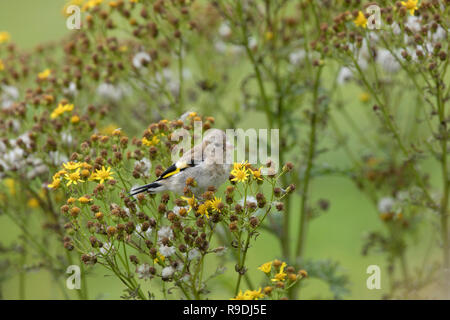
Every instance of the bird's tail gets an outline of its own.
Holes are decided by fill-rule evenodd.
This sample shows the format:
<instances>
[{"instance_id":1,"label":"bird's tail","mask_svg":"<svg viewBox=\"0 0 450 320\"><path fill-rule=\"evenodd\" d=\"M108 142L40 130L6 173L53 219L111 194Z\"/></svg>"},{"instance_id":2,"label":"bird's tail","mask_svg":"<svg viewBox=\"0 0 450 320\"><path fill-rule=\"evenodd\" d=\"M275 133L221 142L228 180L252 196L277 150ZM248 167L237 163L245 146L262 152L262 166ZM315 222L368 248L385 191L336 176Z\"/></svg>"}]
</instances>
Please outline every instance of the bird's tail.
<instances>
[{"instance_id":1,"label":"bird's tail","mask_svg":"<svg viewBox=\"0 0 450 320\"><path fill-rule=\"evenodd\" d=\"M163 191L161 187L163 187L163 185L157 182L152 182L152 183L137 187L131 189L130 192L129 196L131 197L144 192L154 193L158 192Z\"/></svg>"}]
</instances>

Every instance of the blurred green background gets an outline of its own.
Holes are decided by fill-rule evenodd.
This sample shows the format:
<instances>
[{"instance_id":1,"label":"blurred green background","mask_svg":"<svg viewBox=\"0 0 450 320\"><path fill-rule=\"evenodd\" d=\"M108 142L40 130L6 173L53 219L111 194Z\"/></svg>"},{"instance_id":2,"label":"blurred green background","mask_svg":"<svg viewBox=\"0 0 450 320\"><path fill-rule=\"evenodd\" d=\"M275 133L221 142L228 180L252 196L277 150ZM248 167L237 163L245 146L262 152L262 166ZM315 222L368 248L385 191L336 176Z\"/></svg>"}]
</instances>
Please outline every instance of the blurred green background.
<instances>
[{"instance_id":1,"label":"blurred green background","mask_svg":"<svg viewBox=\"0 0 450 320\"><path fill-rule=\"evenodd\" d=\"M329 200L331 204L330 210L322 217L312 222L308 234L308 243L305 257L315 259L331 259L339 262L349 277L351 293L345 298L368 299L379 299L387 288L387 280L384 257L375 255L364 258L361 254L362 238L365 232L382 228L377 212L364 195L360 193L348 178L340 177L327 177L314 180L312 189L313 201L323 198ZM13 40L22 48L30 48L40 43L59 39L70 31L66 29L62 10L65 0L0 0L0 31L9 31ZM271 234L263 234L249 253L248 265L250 275L257 283L263 274L256 269L260 264L276 258L279 251L279 243ZM100 268L95 268L88 281L90 298L103 298L108 299L119 298L122 293L122 284L112 277L105 276L106 272ZM45 271L39 271L28 275L26 297L30 299L62 299L59 288ZM326 284L318 280L312 279L305 281L305 287L300 298L313 299L318 297L325 298L331 297ZM366 268L373 264L381 266L382 290L369 290L366 286L367 275ZM17 228L4 216L0 216L0 227L1 241L7 243L13 241L19 233ZM345 167L347 162L346 156L340 152L332 152L321 158L320 162ZM7 282L3 289L4 299L18 299L18 278L13 278ZM359 109L370 106L362 104L354 98L348 108L355 114L361 113ZM229 265L223 283L229 282L234 284L235 273ZM356 87L348 86L348 97L354 97L360 94ZM414 253L417 259L422 259L424 254L422 249ZM253 122L256 125L258 119L254 119L245 126L251 127ZM298 198L294 202L294 206L299 207ZM296 229L298 223L293 223L291 228ZM224 292L217 294L223 297ZM217 288L223 291L223 287Z\"/></svg>"}]
</instances>

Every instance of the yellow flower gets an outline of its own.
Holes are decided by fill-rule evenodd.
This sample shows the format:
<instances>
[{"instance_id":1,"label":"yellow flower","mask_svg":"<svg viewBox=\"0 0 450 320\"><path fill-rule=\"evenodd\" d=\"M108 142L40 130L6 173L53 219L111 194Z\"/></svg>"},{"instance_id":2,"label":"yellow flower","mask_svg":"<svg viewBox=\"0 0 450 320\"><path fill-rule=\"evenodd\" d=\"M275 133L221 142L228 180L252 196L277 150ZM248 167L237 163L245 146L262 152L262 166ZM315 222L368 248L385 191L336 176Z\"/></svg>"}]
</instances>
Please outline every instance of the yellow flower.
<instances>
[{"instance_id":1,"label":"yellow flower","mask_svg":"<svg viewBox=\"0 0 450 320\"><path fill-rule=\"evenodd\" d=\"M48 69L46 69L38 74L38 77L40 80L44 80L48 78L51 74L51 70L47 68Z\"/></svg>"},{"instance_id":2,"label":"yellow flower","mask_svg":"<svg viewBox=\"0 0 450 320\"><path fill-rule=\"evenodd\" d=\"M80 117L76 115L72 116L70 121L74 124L79 123L80 119Z\"/></svg>"},{"instance_id":3,"label":"yellow flower","mask_svg":"<svg viewBox=\"0 0 450 320\"><path fill-rule=\"evenodd\" d=\"M63 163L63 167L68 170L75 170L80 168L81 166L81 164L77 162L69 161L71 162ZM66 174L66 173L67 172L63 173Z\"/></svg>"},{"instance_id":4,"label":"yellow flower","mask_svg":"<svg viewBox=\"0 0 450 320\"><path fill-rule=\"evenodd\" d=\"M90 163L84 162L82 164L81 162L81 167L84 169L88 170L92 169L92 165L88 164Z\"/></svg>"},{"instance_id":5,"label":"yellow flower","mask_svg":"<svg viewBox=\"0 0 450 320\"><path fill-rule=\"evenodd\" d=\"M258 289L260 290L247 290L243 293L242 294L242 289L239 293L235 298L229 299L232 300L258 300L258 298L264 298L264 294L262 293L261 292L261 288Z\"/></svg>"},{"instance_id":6,"label":"yellow flower","mask_svg":"<svg viewBox=\"0 0 450 320\"><path fill-rule=\"evenodd\" d=\"M65 175L68 172L65 170L61 170L57 172L56 172L53 177L53 180L60 178L60 177ZM71 163L75 163L73 162L68 162Z\"/></svg>"},{"instance_id":7,"label":"yellow flower","mask_svg":"<svg viewBox=\"0 0 450 320\"><path fill-rule=\"evenodd\" d=\"M191 112L188 114L188 118L193 118L197 116L197 112Z\"/></svg>"},{"instance_id":8,"label":"yellow flower","mask_svg":"<svg viewBox=\"0 0 450 320\"><path fill-rule=\"evenodd\" d=\"M103 1L104 0L89 0L83 5L82 10L83 11L87 11L85 10L91 9L95 7L100 5Z\"/></svg>"},{"instance_id":9,"label":"yellow flower","mask_svg":"<svg viewBox=\"0 0 450 320\"><path fill-rule=\"evenodd\" d=\"M0 32L0 44L2 43L9 42L11 37L9 33L5 31L1 31L3 32Z\"/></svg>"},{"instance_id":10,"label":"yellow flower","mask_svg":"<svg viewBox=\"0 0 450 320\"><path fill-rule=\"evenodd\" d=\"M284 281L287 275L288 274L284 273L284 268L286 267L286 263L284 262L283 262L278 273L275 275L273 279L270 279L274 282Z\"/></svg>"},{"instance_id":11,"label":"yellow flower","mask_svg":"<svg viewBox=\"0 0 450 320\"><path fill-rule=\"evenodd\" d=\"M78 168L75 172L67 174L64 176L67 181L68 179L66 186L71 186L69 185L73 184L77 185L78 182L85 182L81 179L80 174L80 168Z\"/></svg>"},{"instance_id":12,"label":"yellow flower","mask_svg":"<svg viewBox=\"0 0 450 320\"><path fill-rule=\"evenodd\" d=\"M113 179L112 174L114 174L115 173L110 171L111 169L109 166L107 170L103 165L101 170L97 169L95 173L92 178L95 180L99 180L100 182L98 183L103 184L105 180L111 180Z\"/></svg>"},{"instance_id":13,"label":"yellow flower","mask_svg":"<svg viewBox=\"0 0 450 320\"><path fill-rule=\"evenodd\" d=\"M357 18L353 21L356 26L366 28L367 24L367 20L365 16L362 11L359 11L358 14Z\"/></svg>"},{"instance_id":14,"label":"yellow flower","mask_svg":"<svg viewBox=\"0 0 450 320\"><path fill-rule=\"evenodd\" d=\"M418 5L418 0L408 0L405 2L406 1L401 1L401 3L408 11L409 9L410 15L414 15L415 10L419 9L418 8L417 3Z\"/></svg>"},{"instance_id":15,"label":"yellow flower","mask_svg":"<svg viewBox=\"0 0 450 320\"><path fill-rule=\"evenodd\" d=\"M142 143L146 146L152 146L157 145L160 141L160 139L156 135L152 137L151 140L148 140L148 139L144 137L142 140Z\"/></svg>"},{"instance_id":16,"label":"yellow flower","mask_svg":"<svg viewBox=\"0 0 450 320\"><path fill-rule=\"evenodd\" d=\"M211 204L211 202L209 201L206 202L198 206L197 212L201 214L202 215L206 215L207 218L209 218L209 214L208 209L210 208Z\"/></svg>"},{"instance_id":17,"label":"yellow flower","mask_svg":"<svg viewBox=\"0 0 450 320\"><path fill-rule=\"evenodd\" d=\"M215 211L220 213L221 211L219 207L219 205L222 201L222 199L220 198L215 197L214 200L211 200L210 203L211 208Z\"/></svg>"},{"instance_id":18,"label":"yellow flower","mask_svg":"<svg viewBox=\"0 0 450 320\"><path fill-rule=\"evenodd\" d=\"M76 202L76 199L72 197L69 197L66 202L69 206L70 205Z\"/></svg>"},{"instance_id":19,"label":"yellow flower","mask_svg":"<svg viewBox=\"0 0 450 320\"><path fill-rule=\"evenodd\" d=\"M58 117L64 113L65 111L64 107L60 104L59 104L57 108L55 108L51 114L51 119L54 119Z\"/></svg>"},{"instance_id":20,"label":"yellow flower","mask_svg":"<svg viewBox=\"0 0 450 320\"><path fill-rule=\"evenodd\" d=\"M86 204L92 201L93 200L87 197L83 196L79 198L78 201L83 204Z\"/></svg>"},{"instance_id":21,"label":"yellow flower","mask_svg":"<svg viewBox=\"0 0 450 320\"><path fill-rule=\"evenodd\" d=\"M251 300L251 297L248 295L242 293L242 290L241 290L238 295L234 298L229 299L232 300Z\"/></svg>"},{"instance_id":22,"label":"yellow flower","mask_svg":"<svg viewBox=\"0 0 450 320\"><path fill-rule=\"evenodd\" d=\"M133 3L137 3L140 1L138 0L129 0L129 2Z\"/></svg>"},{"instance_id":23,"label":"yellow flower","mask_svg":"<svg viewBox=\"0 0 450 320\"><path fill-rule=\"evenodd\" d=\"M255 170L251 170L252 175L255 180L261 180L261 181L263 180L262 177L261 171L262 167L258 168L260 169Z\"/></svg>"},{"instance_id":24,"label":"yellow flower","mask_svg":"<svg viewBox=\"0 0 450 320\"><path fill-rule=\"evenodd\" d=\"M161 261L162 262L166 261L165 260L165 256L163 255L159 252L157 254L157 258L154 259L154 264L155 264Z\"/></svg>"},{"instance_id":25,"label":"yellow flower","mask_svg":"<svg viewBox=\"0 0 450 320\"><path fill-rule=\"evenodd\" d=\"M119 136L122 135L122 129L120 128L116 128L116 129L112 131L111 135L115 136Z\"/></svg>"},{"instance_id":26,"label":"yellow flower","mask_svg":"<svg viewBox=\"0 0 450 320\"><path fill-rule=\"evenodd\" d=\"M194 194L191 198L185 197L181 197L181 199L185 200L185 202L186 200L189 206L189 208L187 212L190 212L193 207L195 206L196 202L196 201Z\"/></svg>"},{"instance_id":27,"label":"yellow flower","mask_svg":"<svg viewBox=\"0 0 450 320\"><path fill-rule=\"evenodd\" d=\"M4 70L4 64L2 60L0 58L0 71Z\"/></svg>"},{"instance_id":28,"label":"yellow flower","mask_svg":"<svg viewBox=\"0 0 450 320\"><path fill-rule=\"evenodd\" d=\"M242 169L235 169L231 171L231 175L235 176L234 177L231 181L241 182L245 182L248 178L249 174L247 169L244 167L240 168Z\"/></svg>"},{"instance_id":29,"label":"yellow flower","mask_svg":"<svg viewBox=\"0 0 450 320\"><path fill-rule=\"evenodd\" d=\"M251 298L251 300L258 300L258 298L264 298L264 294L262 293L261 292L261 288L257 289L259 290L247 290L244 294Z\"/></svg>"},{"instance_id":30,"label":"yellow flower","mask_svg":"<svg viewBox=\"0 0 450 320\"><path fill-rule=\"evenodd\" d=\"M55 189L59 187L61 182L62 181L58 178L53 178L53 179L52 183L47 185L47 187L51 189Z\"/></svg>"},{"instance_id":31,"label":"yellow flower","mask_svg":"<svg viewBox=\"0 0 450 320\"><path fill-rule=\"evenodd\" d=\"M259 270L265 273L270 273L272 265L272 261L265 263L259 267L258 266L258 270Z\"/></svg>"},{"instance_id":32,"label":"yellow flower","mask_svg":"<svg viewBox=\"0 0 450 320\"><path fill-rule=\"evenodd\" d=\"M270 31L267 31L265 34L265 39L268 41L272 40L274 37L274 33Z\"/></svg>"},{"instance_id":33,"label":"yellow flower","mask_svg":"<svg viewBox=\"0 0 450 320\"><path fill-rule=\"evenodd\" d=\"M39 202L36 198L32 198L28 200L27 205L30 208L35 208L39 207Z\"/></svg>"},{"instance_id":34,"label":"yellow flower","mask_svg":"<svg viewBox=\"0 0 450 320\"><path fill-rule=\"evenodd\" d=\"M68 104L62 105L64 104L59 104L57 108L55 108L51 114L51 119L54 119L58 117L63 114L63 113L72 111L74 109L74 105L72 104ZM74 116L78 118L78 122L79 121L79 117L78 116ZM73 119L73 117L72 117L71 121L73 122L71 123L76 123L72 121Z\"/></svg>"},{"instance_id":35,"label":"yellow flower","mask_svg":"<svg viewBox=\"0 0 450 320\"><path fill-rule=\"evenodd\" d=\"M13 196L16 194L15 182L14 179L10 178L6 178L3 180L5 185L8 189L9 194Z\"/></svg>"},{"instance_id":36,"label":"yellow flower","mask_svg":"<svg viewBox=\"0 0 450 320\"><path fill-rule=\"evenodd\" d=\"M234 163L233 166L233 170L240 170L244 168L247 168L247 161L244 161L240 163Z\"/></svg>"}]
</instances>

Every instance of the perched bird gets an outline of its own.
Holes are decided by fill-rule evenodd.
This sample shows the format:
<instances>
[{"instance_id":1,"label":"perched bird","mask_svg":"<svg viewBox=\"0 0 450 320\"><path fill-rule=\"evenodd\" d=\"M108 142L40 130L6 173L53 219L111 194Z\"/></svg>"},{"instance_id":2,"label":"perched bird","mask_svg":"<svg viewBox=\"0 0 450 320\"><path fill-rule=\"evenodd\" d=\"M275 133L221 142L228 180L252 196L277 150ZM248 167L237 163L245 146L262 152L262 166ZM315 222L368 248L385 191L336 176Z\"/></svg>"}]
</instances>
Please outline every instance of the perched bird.
<instances>
[{"instance_id":1,"label":"perched bird","mask_svg":"<svg viewBox=\"0 0 450 320\"><path fill-rule=\"evenodd\" d=\"M184 154L180 159L165 170L158 179L151 183L130 189L130 197L144 192L155 193L166 191L171 191L178 194L183 194L187 178L193 178L196 185L190 188L195 195L200 195L211 186L218 187L228 178L231 167L231 161L227 161L227 155L235 149L227 140L225 133L221 130L211 128L205 136L200 144L195 146Z\"/></svg>"}]
</instances>

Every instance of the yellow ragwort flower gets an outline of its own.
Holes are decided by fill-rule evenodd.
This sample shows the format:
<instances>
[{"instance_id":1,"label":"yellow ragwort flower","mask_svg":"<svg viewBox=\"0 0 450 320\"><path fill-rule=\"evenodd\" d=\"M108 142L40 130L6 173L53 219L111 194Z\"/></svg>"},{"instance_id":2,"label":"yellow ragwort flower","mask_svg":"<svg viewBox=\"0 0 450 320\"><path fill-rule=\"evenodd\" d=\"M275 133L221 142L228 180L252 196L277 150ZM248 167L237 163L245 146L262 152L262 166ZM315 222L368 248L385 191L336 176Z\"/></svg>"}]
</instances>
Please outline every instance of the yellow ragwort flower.
<instances>
[{"instance_id":1,"label":"yellow ragwort flower","mask_svg":"<svg viewBox=\"0 0 450 320\"><path fill-rule=\"evenodd\" d=\"M157 262L161 262L161 263L165 261L165 256L163 255L159 252L158 251L157 256L154 260L154 264L159 263Z\"/></svg>"},{"instance_id":2,"label":"yellow ragwort flower","mask_svg":"<svg viewBox=\"0 0 450 320\"><path fill-rule=\"evenodd\" d=\"M287 275L284 271L285 266L286 268L286 264L287 263L283 262L278 273L277 273L271 281L275 282L284 281Z\"/></svg>"},{"instance_id":3,"label":"yellow ragwort flower","mask_svg":"<svg viewBox=\"0 0 450 320\"><path fill-rule=\"evenodd\" d=\"M80 122L80 117L77 115L75 115L71 117L70 121L72 124L76 124Z\"/></svg>"},{"instance_id":4,"label":"yellow ragwort flower","mask_svg":"<svg viewBox=\"0 0 450 320\"><path fill-rule=\"evenodd\" d=\"M75 170L81 167L81 164L77 162L69 161L71 162L63 163L63 167L67 170ZM64 174L67 174L67 172L64 172Z\"/></svg>"},{"instance_id":5,"label":"yellow ragwort flower","mask_svg":"<svg viewBox=\"0 0 450 320\"><path fill-rule=\"evenodd\" d=\"M197 211L199 213L202 215L204 215L208 218L209 218L209 214L208 210L211 206L211 202L210 201L206 201L205 203L199 205Z\"/></svg>"},{"instance_id":6,"label":"yellow ragwort flower","mask_svg":"<svg viewBox=\"0 0 450 320\"><path fill-rule=\"evenodd\" d=\"M61 182L62 181L58 178L53 178L53 179L52 183L47 185L47 187L51 189L55 189L59 187Z\"/></svg>"},{"instance_id":7,"label":"yellow ragwort flower","mask_svg":"<svg viewBox=\"0 0 450 320\"><path fill-rule=\"evenodd\" d=\"M95 173L93 174L92 179L101 181L98 183L103 184L105 180L111 180L113 179L112 174L113 176L114 172L111 172L111 168L109 166L107 170L103 165L101 170L97 169Z\"/></svg>"},{"instance_id":8,"label":"yellow ragwort flower","mask_svg":"<svg viewBox=\"0 0 450 320\"><path fill-rule=\"evenodd\" d=\"M87 197L83 196L79 198L78 197L78 201L83 204L87 204L93 200Z\"/></svg>"},{"instance_id":9,"label":"yellow ragwort flower","mask_svg":"<svg viewBox=\"0 0 450 320\"><path fill-rule=\"evenodd\" d=\"M153 146L157 145L160 141L160 139L156 135L152 137L151 140L148 139L144 137L143 139L142 137L142 143L146 146Z\"/></svg>"},{"instance_id":10,"label":"yellow ragwort flower","mask_svg":"<svg viewBox=\"0 0 450 320\"><path fill-rule=\"evenodd\" d=\"M189 209L186 211L189 212L191 211L194 206L195 208L196 200L194 194L191 198L185 197L181 197L181 199L185 200L188 204L189 205Z\"/></svg>"},{"instance_id":11,"label":"yellow ragwort flower","mask_svg":"<svg viewBox=\"0 0 450 320\"><path fill-rule=\"evenodd\" d=\"M4 64L2 60L0 58L0 71L3 71L5 67L4 68Z\"/></svg>"},{"instance_id":12,"label":"yellow ragwort flower","mask_svg":"<svg viewBox=\"0 0 450 320\"><path fill-rule=\"evenodd\" d=\"M234 169L231 171L231 175L235 176L234 177L231 181L242 182L244 182L248 180L249 173L248 172L247 168L243 167L240 169Z\"/></svg>"},{"instance_id":13,"label":"yellow ragwort flower","mask_svg":"<svg viewBox=\"0 0 450 320\"><path fill-rule=\"evenodd\" d=\"M362 11L359 11L358 14L357 18L353 21L356 26L359 27L366 28L367 24L367 20L365 16Z\"/></svg>"},{"instance_id":14,"label":"yellow ragwort flower","mask_svg":"<svg viewBox=\"0 0 450 320\"><path fill-rule=\"evenodd\" d=\"M210 207L215 211L220 213L221 211L220 207L219 209L219 205L222 201L222 199L220 198L215 197L213 201L212 199L210 202Z\"/></svg>"},{"instance_id":15,"label":"yellow ragwort flower","mask_svg":"<svg viewBox=\"0 0 450 320\"><path fill-rule=\"evenodd\" d=\"M249 161L244 161L242 162L237 162L233 164L233 170L240 170L244 168L247 168L248 162Z\"/></svg>"},{"instance_id":16,"label":"yellow ragwort flower","mask_svg":"<svg viewBox=\"0 0 450 320\"><path fill-rule=\"evenodd\" d=\"M252 175L255 180L259 180L261 181L263 180L262 177L261 171L262 167L258 168L260 169L255 170L251 170Z\"/></svg>"},{"instance_id":17,"label":"yellow ragwort flower","mask_svg":"<svg viewBox=\"0 0 450 320\"><path fill-rule=\"evenodd\" d=\"M59 104L57 108L55 108L51 114L51 119L54 119L58 117L66 112L69 112L73 110L74 109L74 105L72 104L68 104L62 105L64 104ZM79 117L78 120L79 122ZM72 123L74 123L73 121ZM71 120L72 122L72 119Z\"/></svg>"},{"instance_id":18,"label":"yellow ragwort flower","mask_svg":"<svg viewBox=\"0 0 450 320\"><path fill-rule=\"evenodd\" d=\"M1 31L0 34L0 44L3 43L9 42L11 37L9 33L5 31Z\"/></svg>"},{"instance_id":19,"label":"yellow ragwort flower","mask_svg":"<svg viewBox=\"0 0 450 320\"><path fill-rule=\"evenodd\" d=\"M68 174L65 174L64 178L68 181L66 185L67 186L71 186L69 185L73 184L77 185L78 182L84 182L81 178L80 173L80 169L79 167L76 171Z\"/></svg>"},{"instance_id":20,"label":"yellow ragwort flower","mask_svg":"<svg viewBox=\"0 0 450 320\"><path fill-rule=\"evenodd\" d=\"M401 1L402 6L403 6L408 10L409 10L410 15L414 15L415 10L418 10L418 5L417 7L418 1L419 0L408 0L405 2L406 1Z\"/></svg>"},{"instance_id":21,"label":"yellow ragwort flower","mask_svg":"<svg viewBox=\"0 0 450 320\"><path fill-rule=\"evenodd\" d=\"M90 163L84 162L82 164L81 162L81 167L84 169L88 170L92 169L92 165L88 164Z\"/></svg>"},{"instance_id":22,"label":"yellow ragwort flower","mask_svg":"<svg viewBox=\"0 0 450 320\"><path fill-rule=\"evenodd\" d=\"M252 299L250 300L258 300L260 298L264 298L264 294L261 292L261 288L257 289L259 290L248 290L243 294L248 296Z\"/></svg>"},{"instance_id":23,"label":"yellow ragwort flower","mask_svg":"<svg viewBox=\"0 0 450 320\"><path fill-rule=\"evenodd\" d=\"M48 78L51 74L51 70L47 68L48 69L46 69L38 74L38 79L40 80L44 80Z\"/></svg>"},{"instance_id":24,"label":"yellow ragwort flower","mask_svg":"<svg viewBox=\"0 0 450 320\"><path fill-rule=\"evenodd\" d=\"M91 9L100 5L101 3L102 5L103 0L89 0L83 5L82 10L83 11L85 11Z\"/></svg>"},{"instance_id":25,"label":"yellow ragwort flower","mask_svg":"<svg viewBox=\"0 0 450 320\"><path fill-rule=\"evenodd\" d=\"M53 179L54 180L60 178L60 177L65 175L68 172L65 170L60 170L54 174ZM68 162L71 163L75 163L73 162Z\"/></svg>"},{"instance_id":26,"label":"yellow ragwort flower","mask_svg":"<svg viewBox=\"0 0 450 320\"><path fill-rule=\"evenodd\" d=\"M239 293L235 298L231 298L230 300L257 300L260 298L264 298L264 294L261 292L261 288L257 289L259 290L247 290L243 293L242 294L242 289Z\"/></svg>"},{"instance_id":27,"label":"yellow ragwort flower","mask_svg":"<svg viewBox=\"0 0 450 320\"><path fill-rule=\"evenodd\" d=\"M259 270L267 274L268 273L270 273L272 265L272 261L265 263L259 267L258 266L258 270Z\"/></svg>"},{"instance_id":28,"label":"yellow ragwort flower","mask_svg":"<svg viewBox=\"0 0 450 320\"><path fill-rule=\"evenodd\" d=\"M242 294L242 290L241 290L238 295L234 298L229 299L232 300L251 300L252 298L250 296L243 293Z\"/></svg>"}]
</instances>

